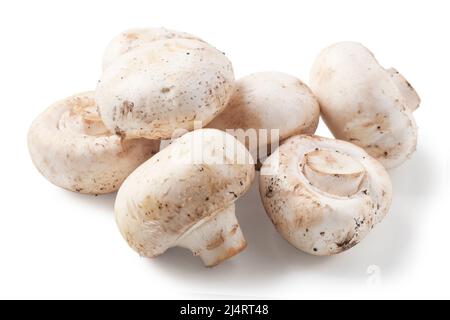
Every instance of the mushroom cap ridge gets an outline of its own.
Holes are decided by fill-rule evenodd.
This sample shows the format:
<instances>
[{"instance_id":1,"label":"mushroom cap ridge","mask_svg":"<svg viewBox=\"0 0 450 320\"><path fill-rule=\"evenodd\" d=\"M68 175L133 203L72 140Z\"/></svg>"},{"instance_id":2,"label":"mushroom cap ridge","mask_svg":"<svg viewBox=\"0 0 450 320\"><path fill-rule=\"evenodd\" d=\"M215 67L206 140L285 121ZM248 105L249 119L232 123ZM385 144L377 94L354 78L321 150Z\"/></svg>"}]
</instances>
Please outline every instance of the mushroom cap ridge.
<instances>
[{"instance_id":1,"label":"mushroom cap ridge","mask_svg":"<svg viewBox=\"0 0 450 320\"><path fill-rule=\"evenodd\" d=\"M300 250L315 255L330 255L339 253L352 247L361 241L374 226L382 220L387 213L392 200L392 188L389 176L383 166L360 148L350 143L313 136L296 136L289 139L279 147L278 151L273 154L264 162L264 166L280 165L275 175L260 175L260 193L266 211L276 228L285 239ZM329 181L320 176L307 177L305 169L309 155L319 151L324 152L325 164L330 167L339 164L329 171L319 170L323 175L328 175ZM342 184L347 187L354 181L351 195L338 194ZM330 183L335 184L324 192L325 186ZM364 171L364 177L360 180L362 167ZM317 162L319 168L324 165Z\"/></svg>"},{"instance_id":2,"label":"mushroom cap ridge","mask_svg":"<svg viewBox=\"0 0 450 320\"><path fill-rule=\"evenodd\" d=\"M92 92L85 92L70 97L55 103L35 119L29 130L28 137L28 147L33 162L42 175L55 185L72 191L89 194L100 194L113 192L117 190L125 178L139 165L158 151L160 142L151 140L142 139L123 141L117 136L108 132L98 116Z\"/></svg>"},{"instance_id":3,"label":"mushroom cap ridge","mask_svg":"<svg viewBox=\"0 0 450 320\"><path fill-rule=\"evenodd\" d=\"M132 248L142 256L153 257L157 256L174 246L183 246L181 239L188 233L195 232L195 228L209 220L214 219L219 212L231 210L234 216L234 201L249 189L255 173L253 159L247 160L251 163L238 164L235 157L243 155L252 158L244 146L230 135L216 129L200 129L184 135L140 166L128 177L119 190L115 204L116 221L122 234ZM202 148L204 162L192 158L200 154L198 148ZM236 153L230 157L230 151L236 147ZM219 231L219 238L223 239L227 236ZM236 231L238 225L229 233ZM214 260L211 265L217 264Z\"/></svg>"},{"instance_id":4,"label":"mushroom cap ridge","mask_svg":"<svg viewBox=\"0 0 450 320\"><path fill-rule=\"evenodd\" d=\"M394 69L383 69L370 51L359 43L349 42L342 42L333 45L323 50L316 59L311 70L310 83L312 89L319 100L323 119L336 138L351 142L363 148L372 156L378 160L388 169L396 167L405 161L415 151L417 143L417 126L412 113L418 106L420 99L410 84Z\"/></svg>"}]
</instances>

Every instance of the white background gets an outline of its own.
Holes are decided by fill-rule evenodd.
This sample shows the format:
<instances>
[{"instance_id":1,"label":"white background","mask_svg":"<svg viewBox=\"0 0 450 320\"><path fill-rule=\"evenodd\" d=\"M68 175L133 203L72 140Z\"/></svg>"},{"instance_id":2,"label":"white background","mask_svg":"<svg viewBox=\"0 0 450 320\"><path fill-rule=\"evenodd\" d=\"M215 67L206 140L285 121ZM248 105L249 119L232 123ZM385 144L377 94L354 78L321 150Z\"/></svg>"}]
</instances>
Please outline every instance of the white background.
<instances>
[{"instance_id":1,"label":"white background","mask_svg":"<svg viewBox=\"0 0 450 320\"><path fill-rule=\"evenodd\" d=\"M450 259L449 161L450 23L448 1L247 1L81 1L0 1L1 158L0 211L0 298L337 298L450 298ZM275 70L287 72L307 81L311 64L321 49L336 41L347 40L360 41L370 48L385 67L394 66L410 80L422 97L422 105L415 114L421 132L418 150L411 160L392 173L395 197L390 214L360 245L342 255L326 258L312 257L297 251L277 234L265 214L255 185L251 192L238 202L238 218L248 242L248 249L236 257L212 269L203 268L200 260L183 249L175 249L156 259L141 258L129 248L117 230L113 214L114 195L96 197L73 194L51 185L34 168L28 156L26 134L31 121L52 102L81 91L93 89L99 77L103 49L110 39L124 28L162 26L194 33L227 53L233 63L237 77L256 71ZM318 134L330 135L322 125Z\"/></svg>"}]
</instances>

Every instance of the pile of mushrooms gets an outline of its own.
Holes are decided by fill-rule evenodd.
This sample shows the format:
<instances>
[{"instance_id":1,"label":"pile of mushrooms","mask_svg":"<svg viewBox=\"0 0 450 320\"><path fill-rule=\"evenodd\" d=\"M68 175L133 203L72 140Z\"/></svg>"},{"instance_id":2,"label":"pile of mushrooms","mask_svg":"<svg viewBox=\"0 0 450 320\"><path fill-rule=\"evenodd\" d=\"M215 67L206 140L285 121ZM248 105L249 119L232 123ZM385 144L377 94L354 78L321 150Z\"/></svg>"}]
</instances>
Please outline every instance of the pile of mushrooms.
<instances>
[{"instance_id":1,"label":"pile of mushrooms","mask_svg":"<svg viewBox=\"0 0 450 320\"><path fill-rule=\"evenodd\" d=\"M214 266L244 250L247 244L235 214L240 198L251 187L258 169L261 200L270 219L279 233L296 248L310 254L324 256L338 254L358 244L388 213L392 199L392 187L387 169L398 166L411 157L417 146L417 127L413 115L421 101L411 84L396 70L381 67L371 52L359 43L345 42L335 44L322 51L313 64L310 77L311 88L294 76L278 72L258 72L235 81L232 64L223 53L195 35L163 28L126 30L111 41L103 55L102 74L95 91L76 94L53 104L34 121L28 133L28 145L31 157L39 172L53 184L71 191L95 195L118 191L114 207L117 225L127 244L142 256L156 257L175 246L188 248L208 266ZM336 139L314 136L321 116Z\"/></svg>"}]
</instances>

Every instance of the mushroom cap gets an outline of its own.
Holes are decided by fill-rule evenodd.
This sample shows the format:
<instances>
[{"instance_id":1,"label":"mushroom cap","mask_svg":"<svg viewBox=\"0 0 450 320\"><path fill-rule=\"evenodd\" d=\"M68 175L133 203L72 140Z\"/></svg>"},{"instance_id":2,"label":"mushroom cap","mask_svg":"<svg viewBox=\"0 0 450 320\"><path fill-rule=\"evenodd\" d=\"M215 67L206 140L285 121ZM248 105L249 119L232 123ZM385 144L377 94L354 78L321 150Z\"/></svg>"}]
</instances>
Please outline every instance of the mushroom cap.
<instances>
[{"instance_id":1,"label":"mushroom cap","mask_svg":"<svg viewBox=\"0 0 450 320\"><path fill-rule=\"evenodd\" d=\"M123 236L131 247L144 257L156 257L171 247L179 245L193 247L188 244L183 244L181 239L190 233L194 233L196 228L214 220L219 212L232 210L234 216L234 207L230 209L234 202L249 189L255 173L253 160L244 146L230 135L222 131L211 129L199 129L184 135L140 166L126 179L118 193L115 204L116 221ZM219 228L219 239L223 242L228 235L222 233ZM213 261L206 265L213 265L221 261ZM229 255L237 253L229 251Z\"/></svg>"},{"instance_id":2,"label":"mushroom cap","mask_svg":"<svg viewBox=\"0 0 450 320\"><path fill-rule=\"evenodd\" d=\"M200 38L183 32L162 28L132 28L134 29L129 29L121 33L111 40L106 49L103 56L103 69L106 69L116 59L120 56L126 53L150 42L167 39L179 38L196 40L203 42Z\"/></svg>"},{"instance_id":3,"label":"mushroom cap","mask_svg":"<svg viewBox=\"0 0 450 320\"><path fill-rule=\"evenodd\" d=\"M208 123L225 108L231 94L234 83L234 75L231 63L224 54L208 44L194 40L178 38L150 42L117 58L104 72L97 87L96 98L101 116L107 128L126 138L144 137L150 139L165 139L170 138L176 129L193 130L195 121L201 121L203 126Z\"/></svg>"},{"instance_id":4,"label":"mushroom cap","mask_svg":"<svg viewBox=\"0 0 450 320\"><path fill-rule=\"evenodd\" d=\"M333 45L325 49L317 58L311 71L310 84L313 91L319 100L323 119L336 138L352 142L363 148L372 156L378 160L388 169L400 165L415 151L417 142L417 127L412 113L419 105L420 99L410 84L394 69L384 69L377 61L372 53L359 43L347 42L341 42Z\"/></svg>"},{"instance_id":5,"label":"mushroom cap","mask_svg":"<svg viewBox=\"0 0 450 320\"><path fill-rule=\"evenodd\" d=\"M344 141L328 139L315 136L293 136L279 147L278 152L273 153L264 163L264 167L279 168L272 175L260 175L260 193L266 211L276 228L286 240L300 250L315 255L333 255L349 249L360 242L376 224L380 222L388 212L392 197L392 188L389 176L383 166L359 147Z\"/></svg>"},{"instance_id":6,"label":"mushroom cap","mask_svg":"<svg viewBox=\"0 0 450 320\"><path fill-rule=\"evenodd\" d=\"M87 92L78 94L55 103L39 116L32 124L28 134L28 147L33 162L42 175L55 185L73 191L90 194L100 194L113 192L117 190L125 178L138 166L158 151L160 142L143 139L124 141L116 135L109 133L98 115L93 92Z\"/></svg>"},{"instance_id":7,"label":"mushroom cap","mask_svg":"<svg viewBox=\"0 0 450 320\"><path fill-rule=\"evenodd\" d=\"M225 110L210 123L208 127L224 130L229 129L241 129L245 130L254 129L268 129L268 136L255 144L271 144L270 130L279 129L279 139L283 140L293 135L300 134L313 134L317 128L320 114L319 104L311 91L302 81L295 77L281 72L260 72L248 75L236 81L234 91ZM242 142L247 140L242 137L236 136ZM253 148L246 142L247 147Z\"/></svg>"}]
</instances>

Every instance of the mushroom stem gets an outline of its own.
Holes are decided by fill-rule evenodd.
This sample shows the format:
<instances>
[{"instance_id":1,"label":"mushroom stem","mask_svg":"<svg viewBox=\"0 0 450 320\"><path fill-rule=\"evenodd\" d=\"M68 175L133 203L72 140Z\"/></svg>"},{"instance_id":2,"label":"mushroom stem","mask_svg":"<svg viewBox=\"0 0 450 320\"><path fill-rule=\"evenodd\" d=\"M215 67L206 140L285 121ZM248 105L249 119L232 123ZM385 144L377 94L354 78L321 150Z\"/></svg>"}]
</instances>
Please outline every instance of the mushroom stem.
<instances>
[{"instance_id":1,"label":"mushroom stem","mask_svg":"<svg viewBox=\"0 0 450 320\"><path fill-rule=\"evenodd\" d=\"M405 101L406 105L411 111L415 111L419 107L420 103L420 97L410 83L405 79L403 75L398 72L395 68L391 68L386 71L390 74L392 80L399 90Z\"/></svg>"},{"instance_id":2,"label":"mushroom stem","mask_svg":"<svg viewBox=\"0 0 450 320\"><path fill-rule=\"evenodd\" d=\"M350 196L356 194L360 189L365 176L365 169L360 163L351 157L344 154L333 151L325 150L315 150L305 155L305 161L303 167L303 173L312 185L324 192L338 196Z\"/></svg>"},{"instance_id":3,"label":"mushroom stem","mask_svg":"<svg viewBox=\"0 0 450 320\"><path fill-rule=\"evenodd\" d=\"M193 227L183 236L178 241L178 245L190 249L195 256L199 256L207 267L212 267L242 251L246 246L246 242L244 238L238 222L235 215L235 207L234 203L225 209L206 219L201 221Z\"/></svg>"}]
</instances>

